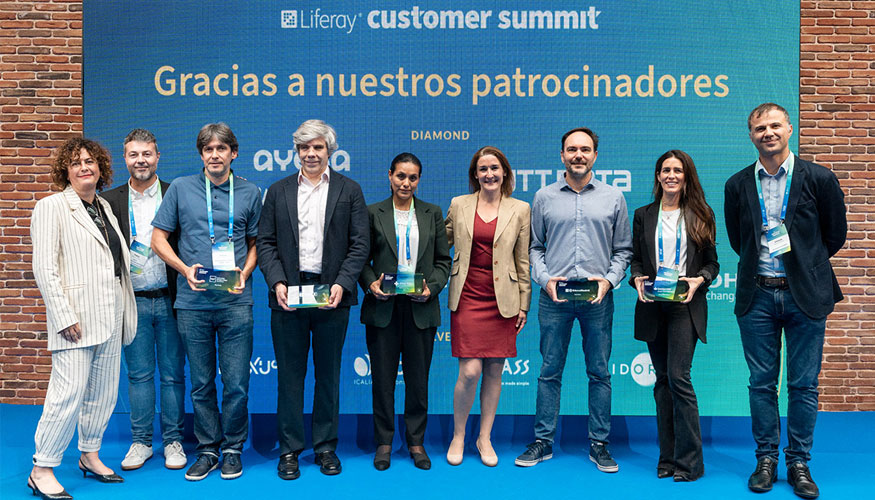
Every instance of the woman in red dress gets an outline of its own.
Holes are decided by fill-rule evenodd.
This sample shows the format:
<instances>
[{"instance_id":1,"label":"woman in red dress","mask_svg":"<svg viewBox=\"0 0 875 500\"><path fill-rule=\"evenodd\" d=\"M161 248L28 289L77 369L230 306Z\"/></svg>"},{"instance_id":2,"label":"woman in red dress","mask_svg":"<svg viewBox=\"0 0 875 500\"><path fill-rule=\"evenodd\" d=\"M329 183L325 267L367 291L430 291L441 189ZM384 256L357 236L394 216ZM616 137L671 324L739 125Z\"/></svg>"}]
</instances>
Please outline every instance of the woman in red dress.
<instances>
[{"instance_id":1,"label":"woman in red dress","mask_svg":"<svg viewBox=\"0 0 875 500\"><path fill-rule=\"evenodd\" d=\"M455 247L449 290L449 307L451 311L451 339L453 356L459 358L459 374L454 391L454 436L447 453L447 460L452 465L460 464L463 457L466 424L481 376L481 412L480 431L476 443L482 462L493 467L499 462L491 443L491 432L501 389L501 377L506 357L516 357L516 336L525 324L531 293L528 251L530 236L530 208L527 203L512 198L513 176L508 160L499 149L488 146L475 152L469 167L469 178L472 194L457 197L452 200L446 221L449 244Z\"/></svg>"}]
</instances>

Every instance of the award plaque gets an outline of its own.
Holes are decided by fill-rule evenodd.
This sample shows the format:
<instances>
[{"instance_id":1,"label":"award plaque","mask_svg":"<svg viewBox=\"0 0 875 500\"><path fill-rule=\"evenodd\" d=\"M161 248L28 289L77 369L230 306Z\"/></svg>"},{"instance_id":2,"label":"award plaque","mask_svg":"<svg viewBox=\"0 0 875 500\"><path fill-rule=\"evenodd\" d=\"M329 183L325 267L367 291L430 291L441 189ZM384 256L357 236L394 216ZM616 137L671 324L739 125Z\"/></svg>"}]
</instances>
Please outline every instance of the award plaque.
<instances>
[{"instance_id":1,"label":"award plaque","mask_svg":"<svg viewBox=\"0 0 875 500\"><path fill-rule=\"evenodd\" d=\"M330 296L330 285L324 284L318 284L314 285L302 285L298 286L292 285L288 286L287 291L287 306L291 308L306 308L319 307L328 305Z\"/></svg>"},{"instance_id":2,"label":"award plaque","mask_svg":"<svg viewBox=\"0 0 875 500\"><path fill-rule=\"evenodd\" d=\"M385 293L390 295L403 294L414 294L418 295L423 293L423 273L394 273L392 274L384 274L381 284L381 290Z\"/></svg>"},{"instance_id":3,"label":"award plaque","mask_svg":"<svg viewBox=\"0 0 875 500\"><path fill-rule=\"evenodd\" d=\"M195 278L204 282L196 285L197 288L208 290L225 291L232 291L240 282L241 276L240 271L233 270L227 271L201 267L196 270Z\"/></svg>"},{"instance_id":4,"label":"award plaque","mask_svg":"<svg viewBox=\"0 0 875 500\"><path fill-rule=\"evenodd\" d=\"M654 289L654 281L650 280L644 280L644 297L651 300L658 301L680 302L686 300L689 289L689 285L686 281L680 280L676 282L676 286L673 293L668 293L667 289L660 289L659 284Z\"/></svg>"},{"instance_id":5,"label":"award plaque","mask_svg":"<svg viewBox=\"0 0 875 500\"><path fill-rule=\"evenodd\" d=\"M598 295L598 281L580 280L570 280L566 281L557 281L556 288L556 292L557 298L561 300L578 301L587 301L595 299Z\"/></svg>"}]
</instances>

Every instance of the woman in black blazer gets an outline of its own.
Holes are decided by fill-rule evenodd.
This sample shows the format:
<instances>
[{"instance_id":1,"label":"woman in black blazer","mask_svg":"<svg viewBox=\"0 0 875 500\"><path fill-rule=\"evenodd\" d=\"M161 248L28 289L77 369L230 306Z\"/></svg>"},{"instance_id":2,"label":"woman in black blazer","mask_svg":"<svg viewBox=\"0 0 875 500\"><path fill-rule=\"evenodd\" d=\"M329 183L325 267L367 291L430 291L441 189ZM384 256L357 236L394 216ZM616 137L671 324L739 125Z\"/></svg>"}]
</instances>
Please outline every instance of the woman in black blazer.
<instances>
[{"instance_id":1,"label":"woman in black blazer","mask_svg":"<svg viewBox=\"0 0 875 500\"><path fill-rule=\"evenodd\" d=\"M392 194L390 198L368 206L370 229L370 255L358 281L366 293L361 310L361 320L366 326L366 337L371 365L375 439L378 445L374 459L374 468L384 470L390 466L391 448L394 432L394 398L399 359L403 352L403 373L405 384L405 418L407 446L416 467L429 470L431 463L423 446L428 404L428 377L432 356L436 329L441 320L438 296L447 283L451 263L444 219L440 207L414 197L422 171L421 161L412 153L401 153L393 159L388 173ZM403 295L390 295L383 292L381 285L384 274L397 273L405 267L423 275L423 294Z\"/></svg>"},{"instance_id":2,"label":"woman in black blazer","mask_svg":"<svg viewBox=\"0 0 875 500\"><path fill-rule=\"evenodd\" d=\"M656 373L654 392L660 453L656 474L661 478L673 477L675 481L694 481L704 474L698 407L690 376L691 365L697 339L706 342L707 306L706 298L707 288L719 271L715 242L716 229L713 211L707 204L692 159L682 150L670 150L656 161L654 184L654 202L635 211L633 225L633 253L630 284L636 288L639 297L635 312L635 338L647 342L652 364ZM645 280L654 280L658 273L671 279L675 277L690 287L684 301L655 301L645 296Z\"/></svg>"}]
</instances>

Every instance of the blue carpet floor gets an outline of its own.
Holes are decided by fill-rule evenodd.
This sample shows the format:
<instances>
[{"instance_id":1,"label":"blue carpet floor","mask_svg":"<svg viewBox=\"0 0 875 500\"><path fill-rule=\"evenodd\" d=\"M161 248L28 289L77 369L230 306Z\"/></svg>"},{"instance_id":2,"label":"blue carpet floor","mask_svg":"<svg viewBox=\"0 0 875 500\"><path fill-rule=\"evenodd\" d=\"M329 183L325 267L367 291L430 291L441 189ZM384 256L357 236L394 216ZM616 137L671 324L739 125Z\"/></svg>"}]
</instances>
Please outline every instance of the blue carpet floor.
<instances>
[{"instance_id":1,"label":"blue carpet floor","mask_svg":"<svg viewBox=\"0 0 875 500\"><path fill-rule=\"evenodd\" d=\"M492 469L481 464L471 438L462 465L452 468L443 458L451 436L452 416L431 415L425 444L434 464L431 471L416 470L397 436L390 470L379 472L372 468L373 445L371 416L341 415L339 454L344 470L339 476L325 477L313 462L313 451L305 451L301 458L301 477L294 481L281 481L275 474L278 452L275 440L275 416L253 414L250 437L243 454L244 476L227 482L216 472L197 484L183 480L184 471L165 470L158 442L155 456L137 471L123 472L125 484L102 484L91 478L84 479L77 468L76 437L55 474L75 499L203 499L336 498L360 500L375 498L429 499L440 498L451 500L474 497L505 500L574 498L613 499L689 498L778 500L796 498L786 480L783 465L779 468L779 480L770 494L758 495L748 491L745 483L755 463L748 417L706 417L702 418L706 475L695 483L674 483L669 479L656 479L655 468L658 452L655 440L655 425L653 417L614 417L611 450L621 469L617 474L600 473L588 459L585 417L562 417L553 459L530 468L515 467L512 462L532 438L532 417L499 416L492 436L500 464ZM823 413L819 414L811 470L824 499L875 499L875 412L863 413ZM27 499L32 494L25 485L33 451L33 435L42 407L0 405L0 500ZM120 472L119 465L130 443L128 414L114 414L105 435L101 456L105 463ZM185 446L192 464L194 446L189 415ZM477 416L471 418L469 437L476 436Z\"/></svg>"}]
</instances>

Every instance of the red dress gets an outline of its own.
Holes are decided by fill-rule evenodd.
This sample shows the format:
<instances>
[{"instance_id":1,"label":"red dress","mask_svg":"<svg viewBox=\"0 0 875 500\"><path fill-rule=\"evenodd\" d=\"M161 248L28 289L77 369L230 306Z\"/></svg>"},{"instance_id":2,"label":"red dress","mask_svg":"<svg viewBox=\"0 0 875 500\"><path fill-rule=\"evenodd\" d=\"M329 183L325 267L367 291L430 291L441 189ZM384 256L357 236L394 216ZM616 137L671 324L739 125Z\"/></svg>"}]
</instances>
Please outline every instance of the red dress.
<instances>
[{"instance_id":1,"label":"red dress","mask_svg":"<svg viewBox=\"0 0 875 500\"><path fill-rule=\"evenodd\" d=\"M467 277L461 293L457 310L451 313L451 343L453 357L478 358L498 357L516 357L516 326L517 317L505 318L500 314L496 300L493 279L493 242L498 217L489 223L484 222L475 212L472 247Z\"/></svg>"}]
</instances>

